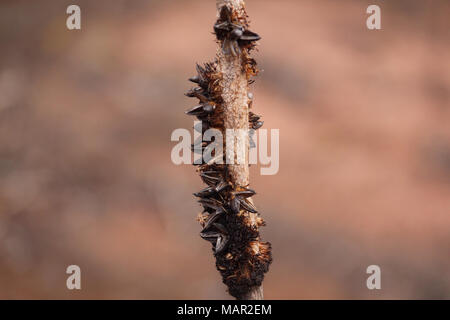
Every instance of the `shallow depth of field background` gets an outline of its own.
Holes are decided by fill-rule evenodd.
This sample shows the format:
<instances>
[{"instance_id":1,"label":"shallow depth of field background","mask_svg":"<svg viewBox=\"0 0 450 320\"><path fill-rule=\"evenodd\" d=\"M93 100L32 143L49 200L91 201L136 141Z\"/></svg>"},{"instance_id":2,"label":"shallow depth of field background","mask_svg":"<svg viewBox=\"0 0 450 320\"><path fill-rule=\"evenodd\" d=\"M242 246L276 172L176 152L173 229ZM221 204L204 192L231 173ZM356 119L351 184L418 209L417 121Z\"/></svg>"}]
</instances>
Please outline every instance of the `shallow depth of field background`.
<instances>
[{"instance_id":1,"label":"shallow depth of field background","mask_svg":"<svg viewBox=\"0 0 450 320\"><path fill-rule=\"evenodd\" d=\"M8 1L0 5L0 298L61 298L214 299L229 298L215 268L210 245L199 237L200 226L195 219L200 208L191 194L203 187L192 166L174 166L170 159L172 130L191 127L193 123L183 112L196 102L182 95L191 86L186 79L194 74L195 62L206 62L214 58L216 47L211 29L215 19L215 0L180 1L118 0L86 1ZM255 200L268 224L262 236L273 244L274 261L264 284L267 299L340 298L450 298L450 1L421 1L247 0L252 29L263 36L256 58L263 70L253 88L255 96L254 112L263 115L266 129L281 129L280 170L276 176L260 176L258 167L251 167L251 187L259 191ZM365 24L367 5L381 4L383 31L367 31ZM67 5L77 3L82 9L82 31L68 31L65 26ZM382 268L382 291L370 291L365 287L366 267L375 263ZM72 292L66 289L66 266L78 264L82 271L82 291Z\"/></svg>"}]
</instances>

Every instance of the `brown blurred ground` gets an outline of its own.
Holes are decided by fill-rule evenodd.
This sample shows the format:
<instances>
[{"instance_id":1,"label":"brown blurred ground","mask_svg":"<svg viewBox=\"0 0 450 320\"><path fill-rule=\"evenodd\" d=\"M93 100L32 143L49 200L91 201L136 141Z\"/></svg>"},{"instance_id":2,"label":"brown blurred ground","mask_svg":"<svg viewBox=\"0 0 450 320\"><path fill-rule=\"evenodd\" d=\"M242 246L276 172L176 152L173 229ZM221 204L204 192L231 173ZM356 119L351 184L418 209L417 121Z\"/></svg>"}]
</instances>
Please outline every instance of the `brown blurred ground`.
<instances>
[{"instance_id":1,"label":"brown blurred ground","mask_svg":"<svg viewBox=\"0 0 450 320\"><path fill-rule=\"evenodd\" d=\"M170 160L170 133L176 128L191 128L192 122L182 112L193 103L182 94L190 87L186 79L194 73L194 63L212 60L216 46L211 32L215 11L214 1L98 1L76 1L82 8L82 31L67 31L65 10L71 1L1 1L0 11L0 298L71 298L206 299L227 298L215 267L209 244L199 238L199 226L195 219L199 207L191 194L202 186L192 166L175 167ZM365 29L366 7L379 1L263 1L247 0L252 29L264 36L256 56L263 71L254 87L256 112L264 116L265 127L281 129L281 162L278 176L260 176L258 168L252 168L252 185L259 193L255 200L269 224L263 234L274 246L274 262L265 282L266 299L339 298L450 298L450 3L446 1L382 1L382 32ZM365 288L365 268L373 263L382 266L382 291L373 292ZM65 286L65 268L72 263L82 268L82 291L70 293Z\"/></svg>"}]
</instances>

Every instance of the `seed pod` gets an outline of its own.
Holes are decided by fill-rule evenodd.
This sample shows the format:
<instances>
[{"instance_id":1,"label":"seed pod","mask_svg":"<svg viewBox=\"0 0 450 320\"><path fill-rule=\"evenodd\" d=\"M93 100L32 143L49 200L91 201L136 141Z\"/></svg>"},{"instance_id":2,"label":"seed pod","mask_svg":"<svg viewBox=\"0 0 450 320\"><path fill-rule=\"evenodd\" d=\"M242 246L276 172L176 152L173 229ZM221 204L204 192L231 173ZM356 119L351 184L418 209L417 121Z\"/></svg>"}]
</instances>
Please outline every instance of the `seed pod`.
<instances>
[{"instance_id":1,"label":"seed pod","mask_svg":"<svg viewBox=\"0 0 450 320\"><path fill-rule=\"evenodd\" d=\"M257 122L253 124L252 128L255 130L257 130L261 128L264 124L264 122L262 121L257 121Z\"/></svg>"},{"instance_id":2,"label":"seed pod","mask_svg":"<svg viewBox=\"0 0 450 320\"><path fill-rule=\"evenodd\" d=\"M195 116L199 115L204 114L204 112L203 105L199 105L192 108L187 111L186 110L186 114L191 116Z\"/></svg>"},{"instance_id":3,"label":"seed pod","mask_svg":"<svg viewBox=\"0 0 450 320\"><path fill-rule=\"evenodd\" d=\"M199 165L197 171L207 187L194 194L203 209L198 219L203 227L200 236L212 244L217 267L231 295L240 299L245 298L255 288L260 286L272 260L270 244L260 241L258 228L265 225L251 199L257 193L248 187L248 183L235 183L233 168L226 164L221 164L217 161L223 161L225 156L222 150ZM188 91L185 96L199 99L198 105L186 111L187 115L196 117L203 122L194 126L195 131L202 133L210 128L219 129L222 133L226 132L227 105L231 99L225 99L229 88L234 86L248 97L247 103L242 106L248 112L250 148L255 146L252 136L256 130L262 127L263 123L260 116L248 111L252 106L254 97L241 83L226 84L231 79L236 79L244 74L244 83L251 84L255 81L250 78L258 74L256 61L250 57L250 52L261 38L257 33L250 31L244 7L236 8L229 4L219 6L219 17L213 27L219 46L217 58L214 62L196 66L197 74L188 80L199 86ZM225 74L232 69L222 68L222 64L233 60L239 68L235 74ZM210 143L200 140L194 141L193 149L196 145L201 153ZM240 114L240 119L247 119L247 114Z\"/></svg>"}]
</instances>

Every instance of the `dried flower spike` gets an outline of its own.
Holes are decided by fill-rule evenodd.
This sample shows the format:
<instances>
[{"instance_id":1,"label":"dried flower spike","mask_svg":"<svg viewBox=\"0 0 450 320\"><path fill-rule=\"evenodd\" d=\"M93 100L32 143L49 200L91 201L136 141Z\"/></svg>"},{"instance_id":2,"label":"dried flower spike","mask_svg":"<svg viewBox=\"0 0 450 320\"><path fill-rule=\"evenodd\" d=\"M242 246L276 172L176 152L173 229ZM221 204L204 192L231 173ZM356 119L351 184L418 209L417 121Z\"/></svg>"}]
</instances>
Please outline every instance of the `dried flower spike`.
<instances>
[{"instance_id":1,"label":"dried flower spike","mask_svg":"<svg viewBox=\"0 0 450 320\"><path fill-rule=\"evenodd\" d=\"M208 187L194 194L203 208L203 212L199 214L198 219L203 228L199 236L211 243L216 261L216 265L230 294L238 299L258 300L263 298L262 282L272 260L270 243L260 241L259 228L265 224L251 198L257 193L249 187L249 162L241 164L220 164L210 161L199 166L198 171L202 180ZM250 131L259 129L263 124L261 117L249 111L253 103L253 94L249 92L249 85L254 81L250 78L258 74L256 61L250 57L250 52L256 45L256 41L261 39L259 35L249 30L249 26L243 0L217 0L218 19L213 27L219 46L215 62L196 66L197 74L188 80L199 86L190 90L186 95L199 100L199 105L189 109L186 114L196 117L204 123L194 129L201 133L210 128L220 130L225 137L226 129L245 129ZM201 146L203 151L211 142L198 141L194 144ZM248 160L248 152L252 140L244 142ZM215 154L213 160L224 159L226 154Z\"/></svg>"}]
</instances>

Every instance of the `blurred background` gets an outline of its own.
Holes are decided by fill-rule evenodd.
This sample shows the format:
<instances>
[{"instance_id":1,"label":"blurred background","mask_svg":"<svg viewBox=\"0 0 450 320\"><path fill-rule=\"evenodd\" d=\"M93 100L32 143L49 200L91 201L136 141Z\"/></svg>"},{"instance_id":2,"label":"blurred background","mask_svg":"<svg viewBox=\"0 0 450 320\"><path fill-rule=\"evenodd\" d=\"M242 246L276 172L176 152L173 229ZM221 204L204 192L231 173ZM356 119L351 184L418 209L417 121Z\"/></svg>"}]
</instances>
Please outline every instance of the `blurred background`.
<instances>
[{"instance_id":1,"label":"blurred background","mask_svg":"<svg viewBox=\"0 0 450 320\"><path fill-rule=\"evenodd\" d=\"M216 50L212 28L216 12L214 0L157 1L153 0L2 1L0 10L0 298L86 299L228 299L208 243L199 237L200 225L195 221L200 208L191 194L203 187L194 167L172 165L170 135L175 128L192 128L192 119L183 114L194 102L182 94L191 86L186 79L195 74L195 63L213 60ZM247 0L247 8L252 22L251 29L264 37L255 56L263 70L253 87L255 112L262 115L266 129L280 129L280 172L274 176L261 176L257 166L251 168L251 187L258 191L255 201L268 224L262 236L273 244L274 261L264 283L266 299L369 299L450 298L450 2L446 0L422 1ZM81 7L82 30L73 32L66 29L66 6L76 3ZM371 3L382 6L382 31L368 31L366 9ZM382 291L366 289L366 267L373 264L382 267ZM66 289L66 267L72 264L81 266L82 291Z\"/></svg>"}]
</instances>

